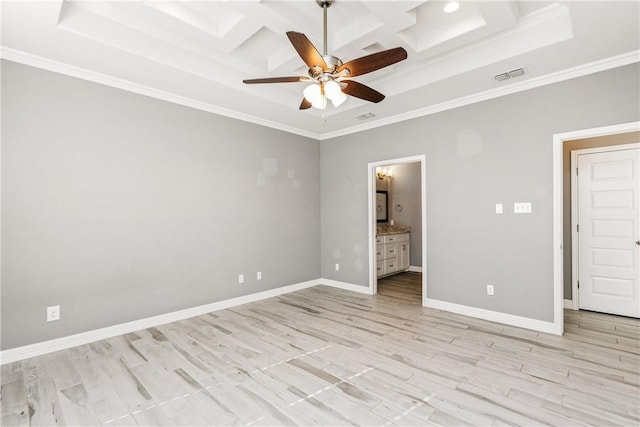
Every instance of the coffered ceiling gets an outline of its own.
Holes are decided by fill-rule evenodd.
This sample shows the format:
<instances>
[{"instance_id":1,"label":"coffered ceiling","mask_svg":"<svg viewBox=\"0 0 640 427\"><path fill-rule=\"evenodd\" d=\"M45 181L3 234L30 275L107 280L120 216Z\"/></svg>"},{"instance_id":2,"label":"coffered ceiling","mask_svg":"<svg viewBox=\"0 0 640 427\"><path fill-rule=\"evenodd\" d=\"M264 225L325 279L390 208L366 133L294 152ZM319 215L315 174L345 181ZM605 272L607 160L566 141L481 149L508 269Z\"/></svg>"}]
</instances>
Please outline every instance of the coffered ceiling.
<instances>
[{"instance_id":1,"label":"coffered ceiling","mask_svg":"<svg viewBox=\"0 0 640 427\"><path fill-rule=\"evenodd\" d=\"M566 2L482 1L461 2L458 11L445 14L443 1L361 1L337 0L328 10L328 53L345 61L400 45L408 51L408 60L354 79L387 95L379 105L351 97L338 108L328 107L325 115L317 109L298 111L305 83L243 85L242 79L284 76L307 76L307 69L285 35L287 31L303 32L321 51L322 47L322 9L312 0L288 1L86 1L67 0L61 1L2 3L2 57L8 59L318 139L324 139L390 123L638 61L640 33L639 1L570 1ZM526 74L498 81L493 76L521 68Z\"/></svg>"}]
</instances>

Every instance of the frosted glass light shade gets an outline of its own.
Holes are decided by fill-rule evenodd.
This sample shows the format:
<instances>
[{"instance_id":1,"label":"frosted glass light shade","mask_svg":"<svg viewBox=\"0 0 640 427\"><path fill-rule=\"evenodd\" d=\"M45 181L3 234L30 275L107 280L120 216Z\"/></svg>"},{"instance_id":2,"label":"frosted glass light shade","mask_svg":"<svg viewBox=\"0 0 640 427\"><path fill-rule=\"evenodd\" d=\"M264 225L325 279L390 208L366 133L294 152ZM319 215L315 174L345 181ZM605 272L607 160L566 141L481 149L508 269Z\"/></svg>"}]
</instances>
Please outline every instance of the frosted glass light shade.
<instances>
[{"instance_id":1,"label":"frosted glass light shade","mask_svg":"<svg viewBox=\"0 0 640 427\"><path fill-rule=\"evenodd\" d=\"M321 96L322 98L320 85L316 84L312 84L310 85L304 89L303 94L306 99L313 104L313 103L318 101Z\"/></svg>"},{"instance_id":2,"label":"frosted glass light shade","mask_svg":"<svg viewBox=\"0 0 640 427\"><path fill-rule=\"evenodd\" d=\"M321 95L319 99L316 100L316 102L313 102L312 105L315 108L320 109L322 110L326 108L327 104L327 100L326 96L322 95Z\"/></svg>"},{"instance_id":3,"label":"frosted glass light shade","mask_svg":"<svg viewBox=\"0 0 640 427\"><path fill-rule=\"evenodd\" d=\"M331 100L338 99L342 93L341 89L338 83L332 80L329 80L324 84L324 88L326 96Z\"/></svg>"},{"instance_id":4,"label":"frosted glass light shade","mask_svg":"<svg viewBox=\"0 0 640 427\"><path fill-rule=\"evenodd\" d=\"M314 108L323 109L326 107L326 97L322 94L322 90L319 84L312 84L308 86L308 87L304 89L303 94L306 99L310 102Z\"/></svg>"},{"instance_id":5,"label":"frosted glass light shade","mask_svg":"<svg viewBox=\"0 0 640 427\"><path fill-rule=\"evenodd\" d=\"M331 100L334 107L339 107L345 100L346 102L347 97L344 93L340 91L340 92L337 97L336 97L332 99Z\"/></svg>"}]
</instances>

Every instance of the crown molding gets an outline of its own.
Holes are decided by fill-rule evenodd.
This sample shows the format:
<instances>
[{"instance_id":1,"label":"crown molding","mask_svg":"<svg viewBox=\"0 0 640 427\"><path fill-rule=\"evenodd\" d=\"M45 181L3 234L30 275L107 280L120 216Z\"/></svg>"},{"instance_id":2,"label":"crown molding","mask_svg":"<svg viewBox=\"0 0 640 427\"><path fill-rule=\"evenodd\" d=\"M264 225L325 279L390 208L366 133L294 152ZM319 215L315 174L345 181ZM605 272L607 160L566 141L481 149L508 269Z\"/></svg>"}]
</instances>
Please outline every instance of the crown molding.
<instances>
[{"instance_id":1,"label":"crown molding","mask_svg":"<svg viewBox=\"0 0 640 427\"><path fill-rule=\"evenodd\" d=\"M336 131L321 134L319 139L324 140L356 133L441 112L480 102L532 89L551 84L568 80L635 63L640 62L640 50L636 50L627 53L596 61L542 76L485 91L407 112L390 117L381 119L374 122L360 125Z\"/></svg>"},{"instance_id":2,"label":"crown molding","mask_svg":"<svg viewBox=\"0 0 640 427\"><path fill-rule=\"evenodd\" d=\"M519 82L417 109L369 123L355 126L331 132L317 133L250 115L136 83L18 50L0 46L0 58L69 76L93 82L208 112L321 141L364 131L453 109L539 87L635 63L640 62L640 50L633 51Z\"/></svg>"},{"instance_id":3,"label":"crown molding","mask_svg":"<svg viewBox=\"0 0 640 427\"><path fill-rule=\"evenodd\" d=\"M69 76L120 89L184 106L247 122L318 140L321 138L319 134L250 115L215 105L136 83L65 63L0 45L0 58Z\"/></svg>"}]
</instances>

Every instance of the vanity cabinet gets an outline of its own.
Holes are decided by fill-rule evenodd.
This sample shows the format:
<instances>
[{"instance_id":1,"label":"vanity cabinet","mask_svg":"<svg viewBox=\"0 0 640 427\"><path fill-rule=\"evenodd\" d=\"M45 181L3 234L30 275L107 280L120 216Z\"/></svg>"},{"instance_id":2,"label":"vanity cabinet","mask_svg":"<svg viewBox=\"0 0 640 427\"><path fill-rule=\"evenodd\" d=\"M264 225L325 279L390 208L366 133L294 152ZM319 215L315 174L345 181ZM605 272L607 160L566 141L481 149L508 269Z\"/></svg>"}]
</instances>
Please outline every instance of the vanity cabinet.
<instances>
[{"instance_id":1,"label":"vanity cabinet","mask_svg":"<svg viewBox=\"0 0 640 427\"><path fill-rule=\"evenodd\" d=\"M376 249L377 277L387 276L388 275L401 272L409 268L410 264L410 237L409 233L381 235L376 237Z\"/></svg>"}]
</instances>

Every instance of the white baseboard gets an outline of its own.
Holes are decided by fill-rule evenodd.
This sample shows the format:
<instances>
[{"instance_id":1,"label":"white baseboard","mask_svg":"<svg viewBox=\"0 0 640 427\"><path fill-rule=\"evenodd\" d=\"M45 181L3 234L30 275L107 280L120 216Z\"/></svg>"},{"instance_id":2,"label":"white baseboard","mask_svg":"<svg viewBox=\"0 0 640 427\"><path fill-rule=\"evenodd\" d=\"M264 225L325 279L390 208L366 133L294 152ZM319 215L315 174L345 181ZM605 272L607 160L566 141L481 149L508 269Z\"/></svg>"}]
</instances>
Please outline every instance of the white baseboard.
<instances>
[{"instance_id":1,"label":"white baseboard","mask_svg":"<svg viewBox=\"0 0 640 427\"><path fill-rule=\"evenodd\" d=\"M557 335L562 335L563 333L561 324L533 319L515 315L484 309L443 301L431 299L425 299L424 306L468 316L505 324Z\"/></svg>"},{"instance_id":2,"label":"white baseboard","mask_svg":"<svg viewBox=\"0 0 640 427\"><path fill-rule=\"evenodd\" d=\"M199 306L129 322L42 342L0 351L0 365L9 363L97 341L116 336L189 318L224 309L281 295L319 285L321 281L316 279L309 281L290 285Z\"/></svg>"},{"instance_id":3,"label":"white baseboard","mask_svg":"<svg viewBox=\"0 0 640 427\"><path fill-rule=\"evenodd\" d=\"M578 309L574 307L574 303L573 300L565 299L564 300L564 308L567 309L577 310Z\"/></svg>"},{"instance_id":4,"label":"white baseboard","mask_svg":"<svg viewBox=\"0 0 640 427\"><path fill-rule=\"evenodd\" d=\"M407 271L412 272L418 272L422 273L423 270L421 266L410 266Z\"/></svg>"},{"instance_id":5,"label":"white baseboard","mask_svg":"<svg viewBox=\"0 0 640 427\"><path fill-rule=\"evenodd\" d=\"M59 338L16 348L0 351L0 365L9 363L93 342L120 335L185 319L220 310L273 297L319 285L324 285L364 294L371 295L372 291L369 287L328 279L317 279L225 300L164 314ZM554 323L498 312L431 299L426 299L424 306L510 325L559 335L563 332Z\"/></svg>"},{"instance_id":6,"label":"white baseboard","mask_svg":"<svg viewBox=\"0 0 640 427\"><path fill-rule=\"evenodd\" d=\"M362 286L344 282L321 278L317 281L319 285L325 285L350 291L372 295L371 289L367 286Z\"/></svg>"}]
</instances>

